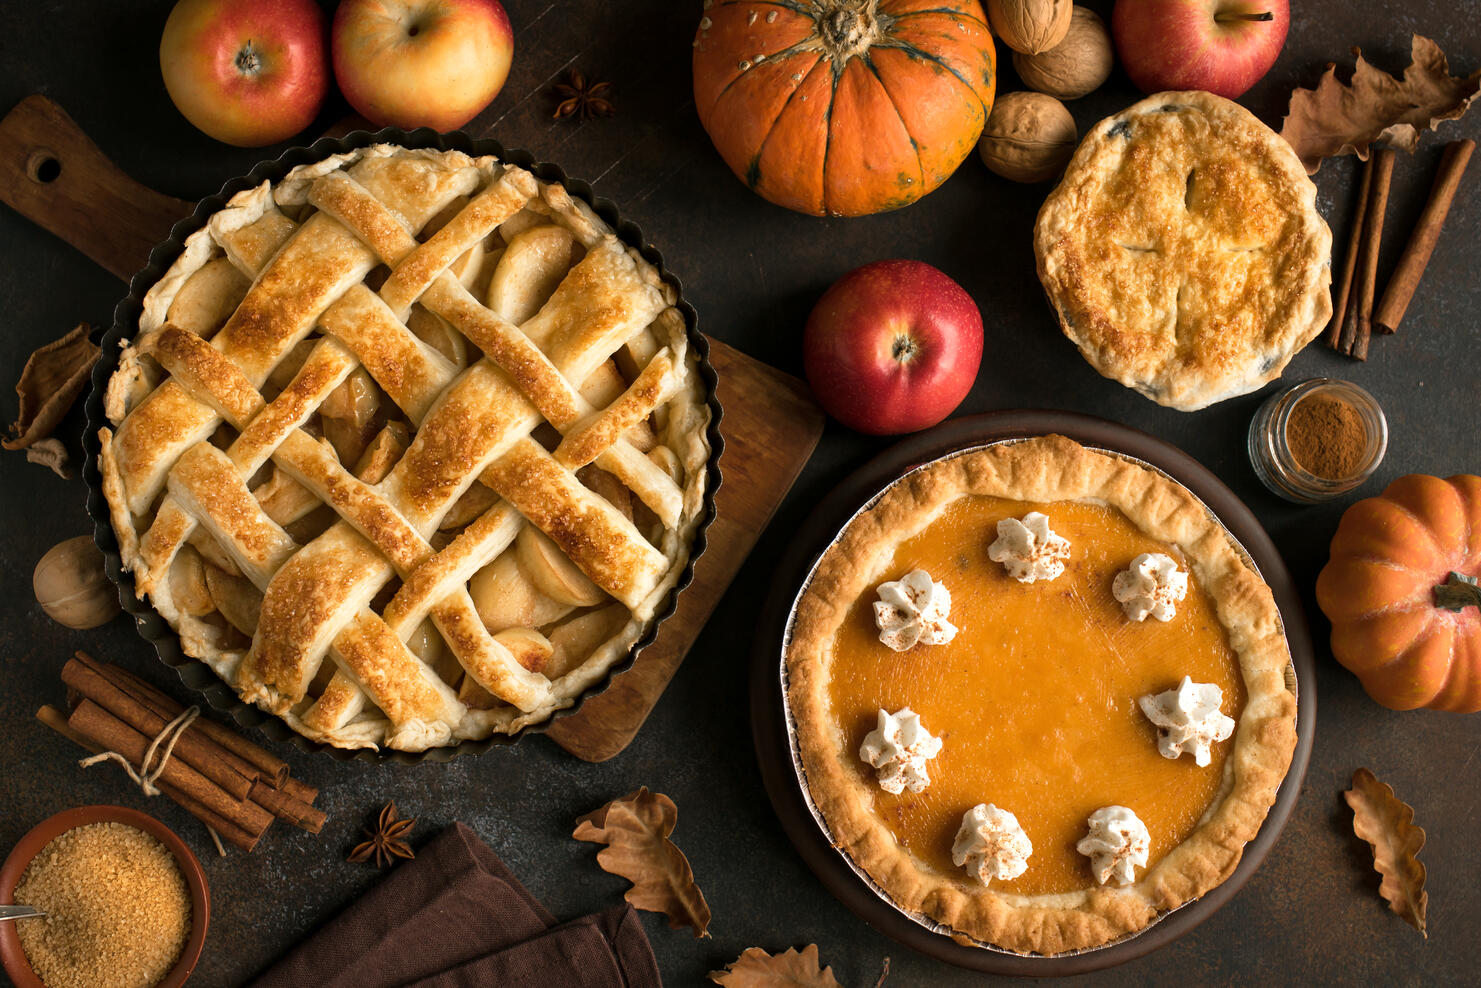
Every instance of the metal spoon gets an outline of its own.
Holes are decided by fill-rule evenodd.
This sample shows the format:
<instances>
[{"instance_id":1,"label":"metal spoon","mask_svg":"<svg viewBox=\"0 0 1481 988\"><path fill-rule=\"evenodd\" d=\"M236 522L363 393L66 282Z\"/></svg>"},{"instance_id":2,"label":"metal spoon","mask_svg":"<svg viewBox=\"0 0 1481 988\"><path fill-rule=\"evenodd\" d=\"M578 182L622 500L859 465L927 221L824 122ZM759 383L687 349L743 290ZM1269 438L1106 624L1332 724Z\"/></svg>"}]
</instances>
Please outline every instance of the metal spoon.
<instances>
[{"instance_id":1,"label":"metal spoon","mask_svg":"<svg viewBox=\"0 0 1481 988\"><path fill-rule=\"evenodd\" d=\"M15 904L17 905L0 905L0 921L40 917L46 917L46 913L30 906Z\"/></svg>"}]
</instances>

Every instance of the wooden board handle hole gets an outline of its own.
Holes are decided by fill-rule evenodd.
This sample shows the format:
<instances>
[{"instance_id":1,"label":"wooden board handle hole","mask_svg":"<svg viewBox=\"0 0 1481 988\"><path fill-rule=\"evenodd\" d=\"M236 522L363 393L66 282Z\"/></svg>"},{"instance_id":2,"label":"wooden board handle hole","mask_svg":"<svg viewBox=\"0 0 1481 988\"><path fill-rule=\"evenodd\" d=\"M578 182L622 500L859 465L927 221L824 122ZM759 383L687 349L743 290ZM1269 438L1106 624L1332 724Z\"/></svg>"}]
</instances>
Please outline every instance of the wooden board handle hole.
<instances>
[{"instance_id":1,"label":"wooden board handle hole","mask_svg":"<svg viewBox=\"0 0 1481 988\"><path fill-rule=\"evenodd\" d=\"M26 163L26 173L31 180L40 184L48 184L55 181L61 174L61 163L55 153L43 148L32 153Z\"/></svg>"}]
</instances>

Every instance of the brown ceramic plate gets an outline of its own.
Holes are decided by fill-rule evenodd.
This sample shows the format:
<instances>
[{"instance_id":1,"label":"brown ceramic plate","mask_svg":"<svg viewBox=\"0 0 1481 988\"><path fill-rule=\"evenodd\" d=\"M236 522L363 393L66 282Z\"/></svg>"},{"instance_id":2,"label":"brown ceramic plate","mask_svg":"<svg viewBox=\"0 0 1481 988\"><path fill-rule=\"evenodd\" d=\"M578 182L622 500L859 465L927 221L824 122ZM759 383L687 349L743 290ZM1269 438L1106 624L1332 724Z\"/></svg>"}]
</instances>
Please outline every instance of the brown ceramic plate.
<instances>
[{"instance_id":1,"label":"brown ceramic plate","mask_svg":"<svg viewBox=\"0 0 1481 988\"><path fill-rule=\"evenodd\" d=\"M1008 976L1066 976L1104 969L1139 957L1189 932L1231 898L1255 871L1272 846L1295 805L1310 756L1316 712L1314 652L1298 592L1281 557L1255 516L1217 477L1184 452L1152 436L1109 421L1070 412L1013 410L963 417L904 440L854 472L820 502L792 542L766 605L752 663L751 702L754 739L766 790L789 838L831 893L874 928L923 953L962 967ZM1272 590L1283 620L1298 689L1297 744L1290 769L1259 834L1247 846L1233 875L1206 895L1166 914L1142 931L1102 947L1051 956L1017 954L986 944L957 941L931 920L902 911L830 841L826 827L805 792L801 769L794 757L785 704L784 640L792 607L823 550L861 507L910 469L962 449L1047 433L1060 433L1086 445L1134 458L1172 477L1204 502L1245 550Z\"/></svg>"},{"instance_id":2,"label":"brown ceramic plate","mask_svg":"<svg viewBox=\"0 0 1481 988\"><path fill-rule=\"evenodd\" d=\"M203 870L197 858L178 836L156 819L139 811L112 805L91 805L64 811L46 819L29 831L14 847L0 868L0 904L13 904L15 889L30 862L50 841L65 832L80 826L97 823L116 822L132 826L157 838L170 850L185 878L192 905L192 929L178 961L159 984L157 988L177 988L185 982L193 971L202 952L209 922L210 898ZM18 988L44 988L43 982L35 975L22 949L15 927L18 921L0 923L0 960L6 973Z\"/></svg>"}]
</instances>

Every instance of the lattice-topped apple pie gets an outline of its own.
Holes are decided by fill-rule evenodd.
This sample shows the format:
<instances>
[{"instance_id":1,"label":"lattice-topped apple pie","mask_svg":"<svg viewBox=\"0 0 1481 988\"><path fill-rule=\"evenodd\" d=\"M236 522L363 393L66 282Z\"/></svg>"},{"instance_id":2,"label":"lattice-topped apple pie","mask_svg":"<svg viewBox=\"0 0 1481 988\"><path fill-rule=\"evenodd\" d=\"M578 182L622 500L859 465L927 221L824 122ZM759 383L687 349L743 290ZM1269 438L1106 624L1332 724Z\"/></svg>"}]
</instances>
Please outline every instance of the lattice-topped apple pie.
<instances>
[{"instance_id":1,"label":"lattice-topped apple pie","mask_svg":"<svg viewBox=\"0 0 1481 988\"><path fill-rule=\"evenodd\" d=\"M517 730L569 705L632 648L682 573L704 513L709 408L675 290L585 204L560 187L491 157L380 145L327 158L235 196L186 242L182 254L146 295L136 337L125 346L107 389L100 467L124 566L183 643L241 695L313 739L342 747L384 746L411 752Z\"/></svg>"}]
</instances>

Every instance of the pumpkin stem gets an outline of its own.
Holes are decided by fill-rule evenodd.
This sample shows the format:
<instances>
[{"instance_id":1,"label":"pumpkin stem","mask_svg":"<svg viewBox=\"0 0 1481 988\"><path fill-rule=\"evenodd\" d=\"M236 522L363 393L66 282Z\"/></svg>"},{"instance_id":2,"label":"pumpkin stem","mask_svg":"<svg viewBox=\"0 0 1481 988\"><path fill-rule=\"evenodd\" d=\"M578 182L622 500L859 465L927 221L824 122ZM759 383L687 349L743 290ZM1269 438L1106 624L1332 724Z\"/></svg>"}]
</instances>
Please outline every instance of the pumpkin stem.
<instances>
[{"instance_id":1,"label":"pumpkin stem","mask_svg":"<svg viewBox=\"0 0 1481 988\"><path fill-rule=\"evenodd\" d=\"M1436 606L1459 613L1467 606L1474 606L1481 610L1481 588L1476 577L1468 577L1452 570L1445 583L1432 587Z\"/></svg>"},{"instance_id":2,"label":"pumpkin stem","mask_svg":"<svg viewBox=\"0 0 1481 988\"><path fill-rule=\"evenodd\" d=\"M850 58L864 53L876 42L880 32L876 14L877 0L826 0L817 21L819 35L837 70Z\"/></svg>"}]
</instances>

